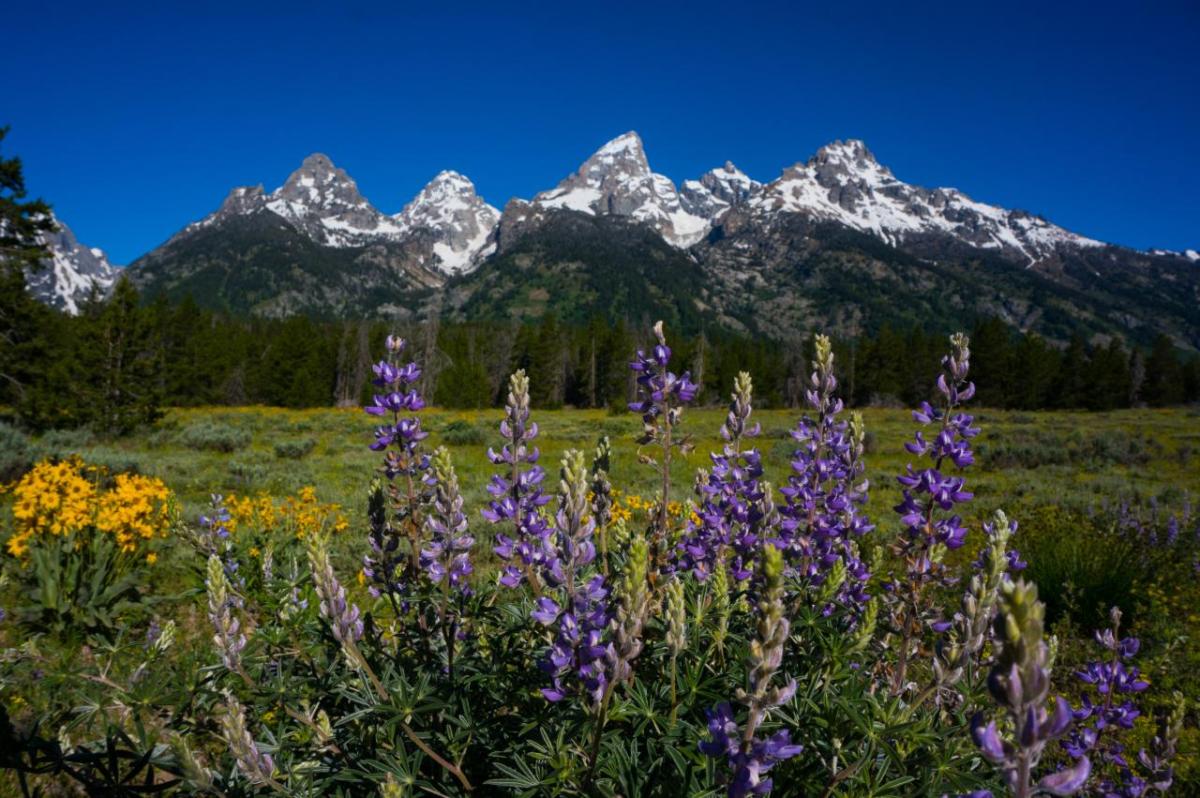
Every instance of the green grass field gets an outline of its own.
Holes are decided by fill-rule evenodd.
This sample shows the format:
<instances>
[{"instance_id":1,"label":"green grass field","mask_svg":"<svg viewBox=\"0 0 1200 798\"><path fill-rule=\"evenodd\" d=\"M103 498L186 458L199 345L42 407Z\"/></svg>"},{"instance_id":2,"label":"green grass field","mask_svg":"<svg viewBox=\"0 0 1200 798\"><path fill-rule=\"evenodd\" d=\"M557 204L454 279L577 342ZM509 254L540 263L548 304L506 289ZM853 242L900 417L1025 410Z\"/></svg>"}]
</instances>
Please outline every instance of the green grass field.
<instances>
[{"instance_id":1,"label":"green grass field","mask_svg":"<svg viewBox=\"0 0 1200 798\"><path fill-rule=\"evenodd\" d=\"M159 477L177 494L187 515L195 515L212 492L289 494L306 485L315 486L321 500L339 503L352 515L362 504L365 487L379 458L365 446L371 441L372 419L357 409L292 411L272 408L173 409L152 429L122 440L103 443L75 433L54 433L31 446L34 453L60 456L75 452L89 462ZM1097 509L1125 499L1177 507L1186 496L1200 495L1200 410L1174 409L1103 413L979 411L978 464L968 471L968 483L978 499L968 507L974 517L984 517L1001 505L1019 519L1022 511L1048 504L1080 510ZM534 411L541 430L542 463L552 478L563 451L576 447L590 452L599 437L607 434L614 447L612 483L629 493L650 496L654 479L649 468L637 462L635 438L641 421L634 413L608 414L602 410ZM445 445L451 450L470 506L479 507L492 468L486 457L487 446L498 446L500 410L448 411L433 409L421 413L430 446ZM872 490L869 511L877 523L887 523L898 494L894 478L911 458L902 448L915 427L906 410L868 409L864 411L868 434L867 461ZM777 485L786 480L797 410L756 411L763 430L759 442L770 479ZM685 462L678 462L674 484L680 493L720 443L717 435L725 410L701 409L686 411L683 428L694 437L695 449ZM275 451L293 444L302 452L310 441L312 451L294 460ZM232 452L200 448L216 437Z\"/></svg>"}]
</instances>

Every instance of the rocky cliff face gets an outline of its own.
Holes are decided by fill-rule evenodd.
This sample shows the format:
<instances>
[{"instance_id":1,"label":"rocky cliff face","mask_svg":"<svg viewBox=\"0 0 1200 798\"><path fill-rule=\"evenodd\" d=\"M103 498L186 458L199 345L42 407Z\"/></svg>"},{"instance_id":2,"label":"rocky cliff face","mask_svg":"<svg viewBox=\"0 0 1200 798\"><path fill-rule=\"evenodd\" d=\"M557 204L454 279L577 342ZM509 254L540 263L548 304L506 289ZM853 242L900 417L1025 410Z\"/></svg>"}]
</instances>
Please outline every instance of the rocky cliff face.
<instances>
[{"instance_id":1,"label":"rocky cliff face","mask_svg":"<svg viewBox=\"0 0 1200 798\"><path fill-rule=\"evenodd\" d=\"M58 230L41 236L41 241L49 250L50 256L41 268L26 275L28 290L39 299L70 314L78 313L80 304L91 297L102 298L110 290L119 272L109 262L103 251L80 244L71 229L55 218Z\"/></svg>"}]
</instances>

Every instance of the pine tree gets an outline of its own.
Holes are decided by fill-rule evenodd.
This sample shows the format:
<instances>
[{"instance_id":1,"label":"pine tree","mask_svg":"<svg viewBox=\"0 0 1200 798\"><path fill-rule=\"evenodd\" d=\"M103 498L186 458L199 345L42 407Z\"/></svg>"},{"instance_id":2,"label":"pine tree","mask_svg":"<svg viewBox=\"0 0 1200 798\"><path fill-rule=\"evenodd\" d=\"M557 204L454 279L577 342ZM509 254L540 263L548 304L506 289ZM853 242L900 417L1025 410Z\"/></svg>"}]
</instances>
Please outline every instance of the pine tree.
<instances>
[{"instance_id":1,"label":"pine tree","mask_svg":"<svg viewBox=\"0 0 1200 798\"><path fill-rule=\"evenodd\" d=\"M53 313L28 295L25 279L26 272L45 267L46 249L39 239L40 234L54 231L49 205L40 200L28 200L20 158L6 158L0 155L0 403L30 408L28 395L31 385L52 360L47 333L54 324ZM9 127L0 127L0 145L9 131Z\"/></svg>"}]
</instances>

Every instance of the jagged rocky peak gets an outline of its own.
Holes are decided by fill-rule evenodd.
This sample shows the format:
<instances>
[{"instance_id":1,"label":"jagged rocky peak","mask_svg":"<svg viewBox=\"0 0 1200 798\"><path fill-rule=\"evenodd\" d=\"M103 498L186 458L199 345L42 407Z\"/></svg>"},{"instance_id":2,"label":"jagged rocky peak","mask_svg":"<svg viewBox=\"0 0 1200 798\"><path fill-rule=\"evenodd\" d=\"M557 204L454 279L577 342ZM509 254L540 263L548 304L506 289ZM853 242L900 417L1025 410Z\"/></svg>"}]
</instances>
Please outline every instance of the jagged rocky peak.
<instances>
[{"instance_id":1,"label":"jagged rocky peak","mask_svg":"<svg viewBox=\"0 0 1200 798\"><path fill-rule=\"evenodd\" d=\"M223 202L218 212L242 214L249 213L262 207L265 199L264 187L260 184L255 186L239 187L232 190Z\"/></svg>"},{"instance_id":2,"label":"jagged rocky peak","mask_svg":"<svg viewBox=\"0 0 1200 798\"><path fill-rule=\"evenodd\" d=\"M315 153L305 158L300 167L291 174L283 185L272 194L272 200L303 204L311 208L344 209L369 207L369 203L362 197L354 180L343 170L335 166L325 154Z\"/></svg>"},{"instance_id":3,"label":"jagged rocky peak","mask_svg":"<svg viewBox=\"0 0 1200 798\"><path fill-rule=\"evenodd\" d=\"M57 226L56 231L39 235L39 241L49 250L49 256L40 269L31 271L27 276L27 286L31 294L40 300L72 315L77 314L81 303L93 296L100 298L107 294L116 280L117 272L100 248L87 248L79 242L68 226L52 216Z\"/></svg>"},{"instance_id":4,"label":"jagged rocky peak","mask_svg":"<svg viewBox=\"0 0 1200 798\"><path fill-rule=\"evenodd\" d=\"M495 231L501 213L478 196L473 182L460 173L447 170L436 175L401 212L392 217L398 226L406 232L424 228L434 236L433 252L437 257L439 270L452 274L462 273L470 270L495 250Z\"/></svg>"},{"instance_id":5,"label":"jagged rocky peak","mask_svg":"<svg viewBox=\"0 0 1200 798\"><path fill-rule=\"evenodd\" d=\"M681 187L680 192L685 208L692 214L706 218L715 223L731 208L743 205L762 190L763 185L751 178L739 169L729 160L722 167L708 171L698 180L685 181Z\"/></svg>"},{"instance_id":6,"label":"jagged rocky peak","mask_svg":"<svg viewBox=\"0 0 1200 798\"><path fill-rule=\"evenodd\" d=\"M654 228L671 244L678 247L687 247L701 239L711 226L708 219L689 212L684 206L678 190L669 178L651 171L641 139L635 132L628 132L608 142L587 159L576 172L561 181L555 189L539 193L531 203L539 209L566 209L592 214L605 214L630 217Z\"/></svg>"},{"instance_id":7,"label":"jagged rocky peak","mask_svg":"<svg viewBox=\"0 0 1200 798\"><path fill-rule=\"evenodd\" d=\"M903 182L877 160L862 140L854 139L827 144L806 162L788 168L749 203L761 218L769 218L778 213L800 213L821 220L833 221L877 236L890 243L900 244L917 236L948 236L976 248L998 250L1031 266L1054 256L1059 246L1100 246L1099 242L1071 233L1025 211L1015 211L980 203L951 188L927 189Z\"/></svg>"}]
</instances>

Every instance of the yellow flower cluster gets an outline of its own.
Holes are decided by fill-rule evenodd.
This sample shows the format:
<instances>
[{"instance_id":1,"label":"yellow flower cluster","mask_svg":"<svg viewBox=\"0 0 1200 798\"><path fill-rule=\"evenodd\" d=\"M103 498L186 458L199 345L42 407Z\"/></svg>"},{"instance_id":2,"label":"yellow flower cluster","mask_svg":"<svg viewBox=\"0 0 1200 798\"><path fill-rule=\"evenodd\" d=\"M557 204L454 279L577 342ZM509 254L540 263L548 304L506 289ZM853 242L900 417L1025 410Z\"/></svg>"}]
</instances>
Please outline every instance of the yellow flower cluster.
<instances>
[{"instance_id":1,"label":"yellow flower cluster","mask_svg":"<svg viewBox=\"0 0 1200 798\"><path fill-rule=\"evenodd\" d=\"M611 512L613 521L630 521L636 513L649 513L653 511L656 505L656 500L644 498L635 494L626 494L619 489L614 488L612 492L613 506ZM690 513L694 520L698 520L691 511L689 506L677 501L670 501L667 506L668 516L677 521L682 520Z\"/></svg>"},{"instance_id":2,"label":"yellow flower cluster","mask_svg":"<svg viewBox=\"0 0 1200 798\"><path fill-rule=\"evenodd\" d=\"M169 523L169 506L170 492L161 480L138 475L118 474L112 489L99 497L95 525L98 530L112 535L123 552L135 552L140 543L165 534ZM151 553L147 557L151 563L157 558Z\"/></svg>"},{"instance_id":3,"label":"yellow flower cluster","mask_svg":"<svg viewBox=\"0 0 1200 798\"><path fill-rule=\"evenodd\" d=\"M165 534L168 526L170 492L160 480L138 475L119 474L116 478L114 487L102 493L95 486L101 469L89 466L77 457L58 462L40 461L12 487L14 529L5 546L12 556L23 556L28 552L31 541L40 536L71 536L92 529L111 535L123 552L135 553L140 543ZM155 558L151 552L147 557L152 563ZM83 543L82 537L77 540L77 546Z\"/></svg>"},{"instance_id":4,"label":"yellow flower cluster","mask_svg":"<svg viewBox=\"0 0 1200 798\"><path fill-rule=\"evenodd\" d=\"M289 496L279 501L263 491L254 496L228 496L225 502L231 517L228 527L232 533L239 530L265 535L270 535L279 532L287 532L301 539L320 531L343 532L349 527L348 522L339 505L334 503L323 503L318 500L315 488L308 486L300 489L295 496Z\"/></svg>"}]
</instances>

